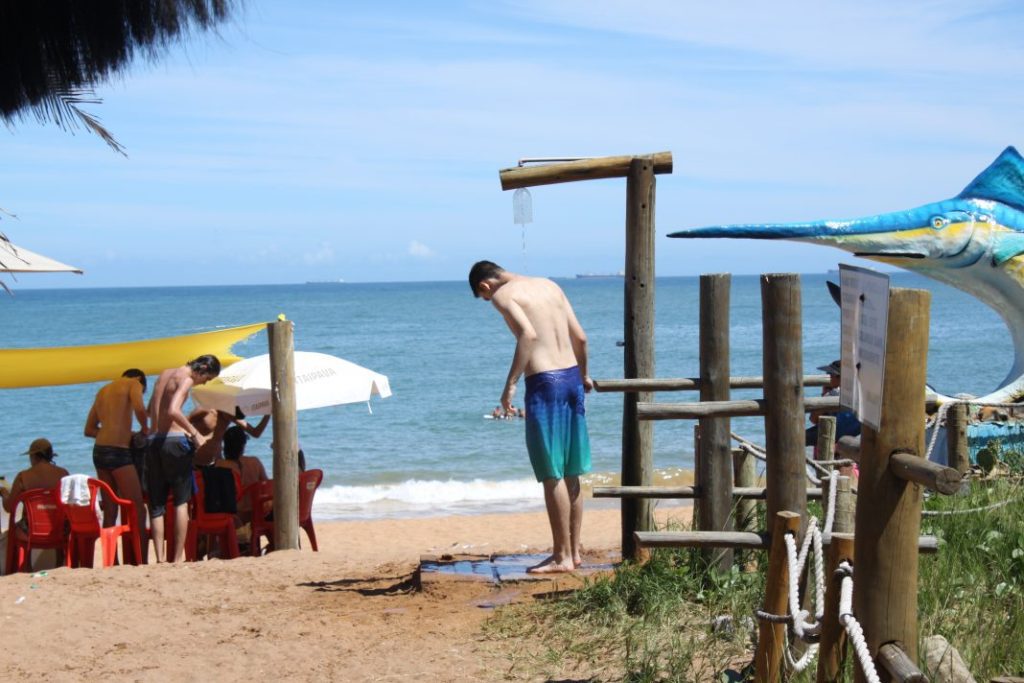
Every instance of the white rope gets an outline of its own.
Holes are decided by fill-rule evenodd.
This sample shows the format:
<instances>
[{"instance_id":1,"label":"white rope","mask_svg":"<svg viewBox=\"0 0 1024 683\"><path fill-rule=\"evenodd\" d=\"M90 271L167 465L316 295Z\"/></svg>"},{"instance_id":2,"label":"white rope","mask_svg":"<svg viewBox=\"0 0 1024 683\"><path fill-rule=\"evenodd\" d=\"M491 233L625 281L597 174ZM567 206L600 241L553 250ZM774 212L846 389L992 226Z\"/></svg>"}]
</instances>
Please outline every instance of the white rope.
<instances>
[{"instance_id":1,"label":"white rope","mask_svg":"<svg viewBox=\"0 0 1024 683\"><path fill-rule=\"evenodd\" d=\"M941 516L945 516L959 514L964 514L989 511L1003 507L1018 500L1017 496L1002 501L985 506L962 509L940 510L926 510L922 511L922 517Z\"/></svg>"},{"instance_id":2,"label":"white rope","mask_svg":"<svg viewBox=\"0 0 1024 683\"><path fill-rule=\"evenodd\" d=\"M730 433L731 438L737 442L740 448L754 457L762 461L767 462L766 452L765 448L748 440L734 432ZM812 458L805 456L805 463L816 470L823 475L829 475L831 471L826 465L839 466L849 466L855 463L851 460L847 459L823 461L817 461ZM820 486L822 480L818 477L808 472L807 477L810 482L816 486Z\"/></svg>"},{"instance_id":3,"label":"white rope","mask_svg":"<svg viewBox=\"0 0 1024 683\"><path fill-rule=\"evenodd\" d=\"M795 674L799 674L807 668L817 655L820 645L816 643L809 645L803 656L798 660L794 660L790 650L788 639L788 633L786 633L785 638L784 652L786 663Z\"/></svg>"},{"instance_id":4,"label":"white rope","mask_svg":"<svg viewBox=\"0 0 1024 683\"><path fill-rule=\"evenodd\" d=\"M853 579L851 574L842 579L841 586L839 612L839 622L846 630L850 641L853 645L866 679L869 683L881 683L879 678L861 627L852 612ZM849 572L853 570L848 562L843 562L839 567Z\"/></svg>"},{"instance_id":5,"label":"white rope","mask_svg":"<svg viewBox=\"0 0 1024 683\"><path fill-rule=\"evenodd\" d=\"M793 617L793 629L796 636L802 639L819 635L821 630L821 622L824 612L824 576L821 537L817 524L817 520L812 518L799 555L797 553L795 540L791 533L785 537L789 570L789 605L790 613ZM815 622L805 621L812 613L800 607L799 582L812 545L814 549L815 579L815 593L814 598Z\"/></svg>"},{"instance_id":6,"label":"white rope","mask_svg":"<svg viewBox=\"0 0 1024 683\"><path fill-rule=\"evenodd\" d=\"M924 458L925 460L929 460L932 453L937 442L940 425L944 423L946 414L951 406L957 403L961 403L961 401L952 401L940 405L934 417L932 433Z\"/></svg>"}]
</instances>

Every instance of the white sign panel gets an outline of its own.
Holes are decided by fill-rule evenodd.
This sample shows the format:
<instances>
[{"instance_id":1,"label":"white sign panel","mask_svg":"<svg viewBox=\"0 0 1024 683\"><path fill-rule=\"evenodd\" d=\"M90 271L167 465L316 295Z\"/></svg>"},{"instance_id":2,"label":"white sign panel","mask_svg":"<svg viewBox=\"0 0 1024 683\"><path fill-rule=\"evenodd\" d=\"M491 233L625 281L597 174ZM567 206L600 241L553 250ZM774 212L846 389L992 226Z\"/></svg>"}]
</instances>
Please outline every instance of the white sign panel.
<instances>
[{"instance_id":1,"label":"white sign panel","mask_svg":"<svg viewBox=\"0 0 1024 683\"><path fill-rule=\"evenodd\" d=\"M880 430L889 293L889 276L869 269L840 264L840 277L842 319L841 328L841 373L840 400L842 407L854 411L860 421L876 430Z\"/></svg>"}]
</instances>

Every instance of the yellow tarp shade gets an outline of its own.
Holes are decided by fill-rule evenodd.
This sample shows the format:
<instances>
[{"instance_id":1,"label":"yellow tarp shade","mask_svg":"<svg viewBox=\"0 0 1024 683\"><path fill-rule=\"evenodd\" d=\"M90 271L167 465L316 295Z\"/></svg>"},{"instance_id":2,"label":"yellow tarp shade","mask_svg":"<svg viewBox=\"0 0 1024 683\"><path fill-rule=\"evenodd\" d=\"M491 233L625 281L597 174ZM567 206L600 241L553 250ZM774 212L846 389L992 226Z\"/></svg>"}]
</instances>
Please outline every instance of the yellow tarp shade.
<instances>
[{"instance_id":1,"label":"yellow tarp shade","mask_svg":"<svg viewBox=\"0 0 1024 683\"><path fill-rule=\"evenodd\" d=\"M214 354L221 362L223 368L242 359L230 352L233 345L265 329L267 322L183 336L119 343L83 346L27 349L0 349L0 388L23 388L109 381L120 376L127 368L139 368L148 375L157 374L165 369L180 366L199 355Z\"/></svg>"}]
</instances>

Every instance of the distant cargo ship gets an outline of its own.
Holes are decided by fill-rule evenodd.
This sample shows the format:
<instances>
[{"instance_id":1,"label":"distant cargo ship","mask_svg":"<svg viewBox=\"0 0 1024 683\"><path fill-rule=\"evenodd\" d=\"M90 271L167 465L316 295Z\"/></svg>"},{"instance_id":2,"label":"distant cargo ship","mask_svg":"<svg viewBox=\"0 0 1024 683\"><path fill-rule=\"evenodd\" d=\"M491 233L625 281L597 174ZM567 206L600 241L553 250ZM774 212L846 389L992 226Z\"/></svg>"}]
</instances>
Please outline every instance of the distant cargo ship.
<instances>
[{"instance_id":1,"label":"distant cargo ship","mask_svg":"<svg viewBox=\"0 0 1024 683\"><path fill-rule=\"evenodd\" d=\"M336 280L309 281L306 281L305 284L310 285L336 284L342 284L346 282L340 278Z\"/></svg>"},{"instance_id":2,"label":"distant cargo ship","mask_svg":"<svg viewBox=\"0 0 1024 683\"><path fill-rule=\"evenodd\" d=\"M574 275L578 279L600 279L619 278L623 278L625 274L624 271L619 271L615 273L584 273Z\"/></svg>"}]
</instances>

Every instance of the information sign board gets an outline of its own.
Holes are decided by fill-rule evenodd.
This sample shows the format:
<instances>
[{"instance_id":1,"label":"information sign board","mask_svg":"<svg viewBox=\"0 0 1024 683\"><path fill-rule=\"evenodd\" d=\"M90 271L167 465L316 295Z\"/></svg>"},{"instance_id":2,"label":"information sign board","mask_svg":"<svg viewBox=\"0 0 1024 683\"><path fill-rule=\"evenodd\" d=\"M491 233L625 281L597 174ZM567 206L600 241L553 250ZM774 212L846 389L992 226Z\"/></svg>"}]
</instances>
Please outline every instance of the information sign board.
<instances>
[{"instance_id":1,"label":"information sign board","mask_svg":"<svg viewBox=\"0 0 1024 683\"><path fill-rule=\"evenodd\" d=\"M880 430L890 280L888 275L870 269L840 264L841 310L841 370L840 401L843 408L853 411L861 422L870 426L876 430Z\"/></svg>"}]
</instances>

